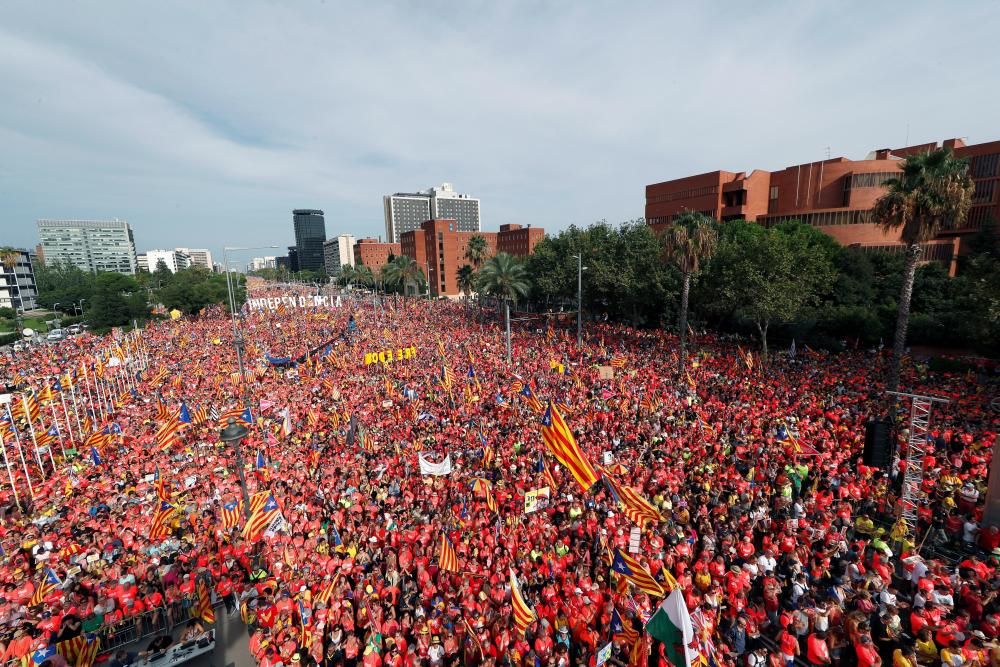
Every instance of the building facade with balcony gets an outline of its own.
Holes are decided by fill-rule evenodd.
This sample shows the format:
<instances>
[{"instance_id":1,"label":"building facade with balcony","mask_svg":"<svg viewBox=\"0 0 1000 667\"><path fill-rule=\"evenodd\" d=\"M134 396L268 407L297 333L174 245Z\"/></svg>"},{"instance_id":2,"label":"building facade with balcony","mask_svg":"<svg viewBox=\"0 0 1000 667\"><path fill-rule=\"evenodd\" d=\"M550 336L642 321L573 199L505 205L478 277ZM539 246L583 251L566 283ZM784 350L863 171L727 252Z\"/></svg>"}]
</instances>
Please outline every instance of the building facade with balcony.
<instances>
[{"instance_id":1,"label":"building facade with balcony","mask_svg":"<svg viewBox=\"0 0 1000 667\"><path fill-rule=\"evenodd\" d=\"M1 258L3 261L0 265L0 307L9 308L16 310L32 310L36 308L37 291L33 264L30 251L22 249L15 249L9 255Z\"/></svg>"}]
</instances>

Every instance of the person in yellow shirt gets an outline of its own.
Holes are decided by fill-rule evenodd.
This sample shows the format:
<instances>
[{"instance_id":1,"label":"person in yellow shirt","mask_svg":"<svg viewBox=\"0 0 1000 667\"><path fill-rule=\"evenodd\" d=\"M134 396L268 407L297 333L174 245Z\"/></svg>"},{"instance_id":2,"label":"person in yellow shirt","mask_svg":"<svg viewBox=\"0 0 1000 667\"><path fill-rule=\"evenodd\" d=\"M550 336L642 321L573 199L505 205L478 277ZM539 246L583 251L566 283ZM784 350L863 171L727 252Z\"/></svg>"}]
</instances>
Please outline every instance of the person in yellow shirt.
<instances>
[{"instance_id":1,"label":"person in yellow shirt","mask_svg":"<svg viewBox=\"0 0 1000 667\"><path fill-rule=\"evenodd\" d=\"M855 522L855 532L861 535L867 536L871 536L874 530L874 523L871 518L865 515L859 515Z\"/></svg>"},{"instance_id":2,"label":"person in yellow shirt","mask_svg":"<svg viewBox=\"0 0 1000 667\"><path fill-rule=\"evenodd\" d=\"M918 667L915 650L913 646L906 646L904 647L895 649L893 653L893 667Z\"/></svg>"},{"instance_id":3,"label":"person in yellow shirt","mask_svg":"<svg viewBox=\"0 0 1000 667\"><path fill-rule=\"evenodd\" d=\"M932 636L931 629L926 626L919 631L914 645L919 661L922 665L926 665L935 664L938 659L938 650Z\"/></svg>"}]
</instances>

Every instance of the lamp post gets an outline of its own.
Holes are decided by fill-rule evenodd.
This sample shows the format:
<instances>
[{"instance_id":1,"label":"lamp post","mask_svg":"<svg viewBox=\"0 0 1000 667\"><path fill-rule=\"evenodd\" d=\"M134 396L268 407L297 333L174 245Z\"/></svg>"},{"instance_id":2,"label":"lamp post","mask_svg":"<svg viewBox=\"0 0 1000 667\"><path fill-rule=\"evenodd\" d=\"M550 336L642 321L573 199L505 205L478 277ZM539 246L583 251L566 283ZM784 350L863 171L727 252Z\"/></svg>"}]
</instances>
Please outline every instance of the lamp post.
<instances>
[{"instance_id":1,"label":"lamp post","mask_svg":"<svg viewBox=\"0 0 1000 667\"><path fill-rule=\"evenodd\" d=\"M80 316L83 317L84 313L84 309L83 305L85 300L87 300L85 298L81 298L79 302L80 306Z\"/></svg>"},{"instance_id":2,"label":"lamp post","mask_svg":"<svg viewBox=\"0 0 1000 667\"><path fill-rule=\"evenodd\" d=\"M588 268L582 265L582 253L579 255L573 255L572 257L578 259L578 300L577 327L578 349L582 348L582 272Z\"/></svg>"},{"instance_id":3,"label":"lamp post","mask_svg":"<svg viewBox=\"0 0 1000 667\"><path fill-rule=\"evenodd\" d=\"M225 443L231 444L234 450L236 460L237 470L243 501L244 517L248 522L250 518L250 504L244 470L244 464L241 444L243 439L248 435L249 431L244 425L237 423L235 419L230 416L227 426L223 428L220 434L220 440Z\"/></svg>"}]
</instances>

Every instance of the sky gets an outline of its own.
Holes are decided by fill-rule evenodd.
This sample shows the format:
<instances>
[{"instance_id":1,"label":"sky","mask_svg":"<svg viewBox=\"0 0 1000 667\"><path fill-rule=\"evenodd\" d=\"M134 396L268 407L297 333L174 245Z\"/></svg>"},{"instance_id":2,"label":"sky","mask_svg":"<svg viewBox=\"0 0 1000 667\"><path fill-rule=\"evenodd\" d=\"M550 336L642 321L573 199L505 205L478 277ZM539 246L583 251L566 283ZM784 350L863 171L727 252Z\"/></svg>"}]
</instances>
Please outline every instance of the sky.
<instances>
[{"instance_id":1,"label":"sky","mask_svg":"<svg viewBox=\"0 0 1000 667\"><path fill-rule=\"evenodd\" d=\"M644 185L713 170L775 169L836 155L859 159L872 149L964 137L969 144L1000 139L997 35L1000 2L724 2L702 3L552 1L368 2L241 0L50 0L0 3L0 244L34 246L37 218L125 219L133 226L137 248L207 247L220 257L223 245L292 245L292 208L324 209L327 235L384 236L382 195L451 182L457 191L480 197L484 230L506 223L532 224L553 231L602 219L618 222L643 216Z\"/></svg>"}]
</instances>

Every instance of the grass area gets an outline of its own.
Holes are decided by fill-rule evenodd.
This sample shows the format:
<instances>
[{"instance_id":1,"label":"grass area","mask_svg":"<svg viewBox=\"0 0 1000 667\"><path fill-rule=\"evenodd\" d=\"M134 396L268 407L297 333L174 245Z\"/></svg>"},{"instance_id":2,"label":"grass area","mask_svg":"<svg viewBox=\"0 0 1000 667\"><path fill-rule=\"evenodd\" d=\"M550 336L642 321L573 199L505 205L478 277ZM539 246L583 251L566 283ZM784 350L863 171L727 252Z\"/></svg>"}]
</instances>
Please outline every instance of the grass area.
<instances>
[{"instance_id":1,"label":"grass area","mask_svg":"<svg viewBox=\"0 0 1000 667\"><path fill-rule=\"evenodd\" d=\"M47 319L54 319L54 317L50 316L46 318L28 317L23 319L23 326L33 329L38 332L45 332L49 329L45 323ZM16 320L4 319L0 321L0 332L12 332L16 330Z\"/></svg>"}]
</instances>

